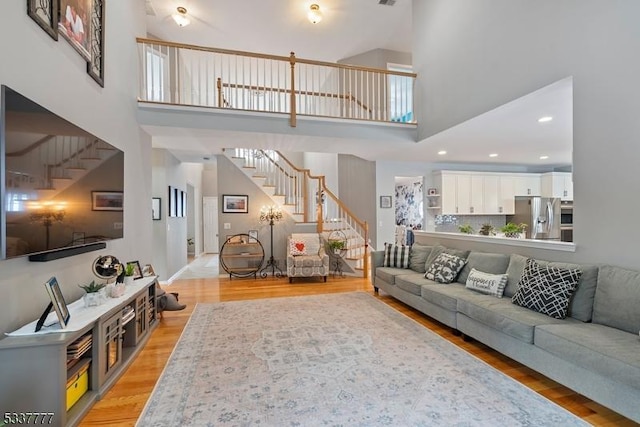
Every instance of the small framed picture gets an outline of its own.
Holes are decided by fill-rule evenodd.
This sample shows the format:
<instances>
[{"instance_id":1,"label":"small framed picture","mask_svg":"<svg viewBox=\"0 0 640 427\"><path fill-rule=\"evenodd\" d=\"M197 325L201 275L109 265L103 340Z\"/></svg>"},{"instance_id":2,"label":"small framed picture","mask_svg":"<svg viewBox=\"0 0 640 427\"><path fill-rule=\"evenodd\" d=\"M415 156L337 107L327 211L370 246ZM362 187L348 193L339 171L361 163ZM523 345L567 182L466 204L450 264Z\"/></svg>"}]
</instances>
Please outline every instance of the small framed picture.
<instances>
[{"instance_id":1,"label":"small framed picture","mask_svg":"<svg viewBox=\"0 0 640 427\"><path fill-rule=\"evenodd\" d=\"M437 189L435 188L428 188L427 193L429 195L437 195L438 193L437 194Z\"/></svg>"},{"instance_id":2,"label":"small framed picture","mask_svg":"<svg viewBox=\"0 0 640 427\"><path fill-rule=\"evenodd\" d=\"M135 260L137 261L131 261L127 262L127 268L129 265L133 265L134 271L134 275L133 273L134 280L139 279L144 277L139 261Z\"/></svg>"},{"instance_id":3,"label":"small framed picture","mask_svg":"<svg viewBox=\"0 0 640 427\"><path fill-rule=\"evenodd\" d=\"M92 210L97 211L123 211L123 192L119 191L92 191Z\"/></svg>"},{"instance_id":4,"label":"small framed picture","mask_svg":"<svg viewBox=\"0 0 640 427\"><path fill-rule=\"evenodd\" d=\"M85 233L83 232L74 232L76 231L72 232L72 245L77 245L84 244L85 242Z\"/></svg>"},{"instance_id":5,"label":"small framed picture","mask_svg":"<svg viewBox=\"0 0 640 427\"><path fill-rule=\"evenodd\" d=\"M155 220L161 220L161 198L157 198L155 197L153 198L152 199L152 219Z\"/></svg>"},{"instance_id":6,"label":"small framed picture","mask_svg":"<svg viewBox=\"0 0 640 427\"><path fill-rule=\"evenodd\" d=\"M153 276L155 275L155 272L151 264L146 264L143 269L142 272L142 273L144 277Z\"/></svg>"},{"instance_id":7,"label":"small framed picture","mask_svg":"<svg viewBox=\"0 0 640 427\"><path fill-rule=\"evenodd\" d=\"M392 206L392 196L380 196L380 208L391 208Z\"/></svg>"},{"instance_id":8,"label":"small framed picture","mask_svg":"<svg viewBox=\"0 0 640 427\"><path fill-rule=\"evenodd\" d=\"M258 230L249 230L248 233L249 239L249 243L257 243L258 241Z\"/></svg>"},{"instance_id":9,"label":"small framed picture","mask_svg":"<svg viewBox=\"0 0 640 427\"><path fill-rule=\"evenodd\" d=\"M248 213L248 195L223 195L222 212L225 213Z\"/></svg>"}]
</instances>

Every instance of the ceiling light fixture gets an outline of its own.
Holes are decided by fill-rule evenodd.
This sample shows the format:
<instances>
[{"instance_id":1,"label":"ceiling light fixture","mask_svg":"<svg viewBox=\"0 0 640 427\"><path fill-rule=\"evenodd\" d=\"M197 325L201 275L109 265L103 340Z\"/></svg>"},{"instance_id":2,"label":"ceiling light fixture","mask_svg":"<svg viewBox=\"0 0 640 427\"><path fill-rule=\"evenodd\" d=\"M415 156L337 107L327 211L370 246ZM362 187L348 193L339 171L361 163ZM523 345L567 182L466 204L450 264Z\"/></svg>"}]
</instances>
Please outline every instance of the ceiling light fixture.
<instances>
[{"instance_id":1,"label":"ceiling light fixture","mask_svg":"<svg viewBox=\"0 0 640 427\"><path fill-rule=\"evenodd\" d=\"M319 23L322 19L322 13L320 12L320 8L318 4L311 4L310 9L308 13L308 17L309 21L313 24L315 24Z\"/></svg>"},{"instance_id":2,"label":"ceiling light fixture","mask_svg":"<svg viewBox=\"0 0 640 427\"><path fill-rule=\"evenodd\" d=\"M183 7L179 6L181 7L177 7L176 11L177 12L172 15L172 17L178 26L182 27L186 26L190 24L190 20L187 16L187 9Z\"/></svg>"},{"instance_id":3,"label":"ceiling light fixture","mask_svg":"<svg viewBox=\"0 0 640 427\"><path fill-rule=\"evenodd\" d=\"M498 157L498 154L496 153L492 153L488 155L490 156L489 157L493 158Z\"/></svg>"},{"instance_id":4,"label":"ceiling light fixture","mask_svg":"<svg viewBox=\"0 0 640 427\"><path fill-rule=\"evenodd\" d=\"M552 121L553 119L553 117L549 116L545 116L538 119L539 124L540 123L543 123Z\"/></svg>"},{"instance_id":5,"label":"ceiling light fixture","mask_svg":"<svg viewBox=\"0 0 640 427\"><path fill-rule=\"evenodd\" d=\"M443 155L447 154L447 151L443 150L440 151L439 150L437 154L439 155Z\"/></svg>"},{"instance_id":6,"label":"ceiling light fixture","mask_svg":"<svg viewBox=\"0 0 640 427\"><path fill-rule=\"evenodd\" d=\"M541 161L542 160L545 160L549 158L549 156L545 155L543 155L539 157Z\"/></svg>"}]
</instances>

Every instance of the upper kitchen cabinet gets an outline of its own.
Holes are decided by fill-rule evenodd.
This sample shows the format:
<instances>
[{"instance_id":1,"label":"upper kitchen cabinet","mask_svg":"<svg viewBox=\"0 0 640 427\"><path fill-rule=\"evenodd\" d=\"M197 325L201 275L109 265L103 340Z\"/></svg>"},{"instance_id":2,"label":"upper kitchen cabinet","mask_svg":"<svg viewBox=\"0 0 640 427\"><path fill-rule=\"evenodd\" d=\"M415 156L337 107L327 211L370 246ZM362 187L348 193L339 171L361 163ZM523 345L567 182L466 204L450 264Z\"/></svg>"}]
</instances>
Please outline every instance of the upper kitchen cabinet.
<instances>
[{"instance_id":1,"label":"upper kitchen cabinet","mask_svg":"<svg viewBox=\"0 0 640 427\"><path fill-rule=\"evenodd\" d=\"M442 171L435 174L435 182L439 185L442 203L442 214L449 215L505 215L514 213L514 181L511 176L495 173L488 173L448 171Z\"/></svg>"},{"instance_id":2,"label":"upper kitchen cabinet","mask_svg":"<svg viewBox=\"0 0 640 427\"><path fill-rule=\"evenodd\" d=\"M512 174L514 181L514 196L541 196L541 178L540 174L526 173L528 174Z\"/></svg>"},{"instance_id":3,"label":"upper kitchen cabinet","mask_svg":"<svg viewBox=\"0 0 640 427\"><path fill-rule=\"evenodd\" d=\"M551 172L543 174L541 179L542 187L542 196L547 197L555 197L570 201L573 201L573 189L572 174L569 172Z\"/></svg>"}]
</instances>

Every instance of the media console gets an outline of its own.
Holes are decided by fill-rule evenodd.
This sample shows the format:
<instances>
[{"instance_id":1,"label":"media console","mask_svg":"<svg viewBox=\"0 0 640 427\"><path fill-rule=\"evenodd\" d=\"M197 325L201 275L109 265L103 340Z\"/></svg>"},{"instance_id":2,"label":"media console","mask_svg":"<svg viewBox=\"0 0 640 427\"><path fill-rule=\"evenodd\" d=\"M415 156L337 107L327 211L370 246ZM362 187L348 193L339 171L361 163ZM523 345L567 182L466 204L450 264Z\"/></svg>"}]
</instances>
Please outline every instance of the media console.
<instances>
[{"instance_id":1,"label":"media console","mask_svg":"<svg viewBox=\"0 0 640 427\"><path fill-rule=\"evenodd\" d=\"M69 323L64 331L57 326L46 327L35 334L35 321L13 332L0 341L0 400L4 412L15 418L12 422L19 424L29 414L40 414L38 421L44 420L44 424L56 426L76 426L94 403L104 395L141 351L158 321L156 302L156 278L152 276L139 279L127 286L124 296L117 298L109 298L101 306L85 308L82 299L69 305L71 316Z\"/></svg>"}]
</instances>

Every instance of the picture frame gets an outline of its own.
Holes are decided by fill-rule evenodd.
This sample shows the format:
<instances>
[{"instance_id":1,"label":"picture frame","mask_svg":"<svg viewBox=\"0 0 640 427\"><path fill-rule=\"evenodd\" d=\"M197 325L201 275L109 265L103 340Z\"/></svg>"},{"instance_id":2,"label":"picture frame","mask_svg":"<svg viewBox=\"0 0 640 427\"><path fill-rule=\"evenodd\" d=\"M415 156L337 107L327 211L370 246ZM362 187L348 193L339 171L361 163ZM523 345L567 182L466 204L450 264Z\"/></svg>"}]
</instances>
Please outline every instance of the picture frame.
<instances>
[{"instance_id":1,"label":"picture frame","mask_svg":"<svg viewBox=\"0 0 640 427\"><path fill-rule=\"evenodd\" d=\"M248 213L248 195L223 195L222 212L225 213Z\"/></svg>"},{"instance_id":2,"label":"picture frame","mask_svg":"<svg viewBox=\"0 0 640 427\"><path fill-rule=\"evenodd\" d=\"M136 261L131 261L127 262L126 266L133 265L134 267L134 272L133 276L134 280L136 280L144 277L139 261L135 260Z\"/></svg>"},{"instance_id":3,"label":"picture frame","mask_svg":"<svg viewBox=\"0 0 640 427\"><path fill-rule=\"evenodd\" d=\"M104 16L105 0L93 0L93 6L91 10L90 23L91 38L90 43L90 59L87 63L87 73L102 87L104 87L104 63L105 21Z\"/></svg>"},{"instance_id":4,"label":"picture frame","mask_svg":"<svg viewBox=\"0 0 640 427\"><path fill-rule=\"evenodd\" d=\"M86 243L85 242L85 232L74 232L76 231L72 232L72 245L77 245Z\"/></svg>"},{"instance_id":5,"label":"picture frame","mask_svg":"<svg viewBox=\"0 0 640 427\"><path fill-rule=\"evenodd\" d=\"M380 208L391 208L392 206L392 196L380 196Z\"/></svg>"},{"instance_id":6,"label":"picture frame","mask_svg":"<svg viewBox=\"0 0 640 427\"><path fill-rule=\"evenodd\" d=\"M172 186L168 186L168 203L169 201L168 208L168 217L175 217L176 211L176 202L174 194L174 190Z\"/></svg>"},{"instance_id":7,"label":"picture frame","mask_svg":"<svg viewBox=\"0 0 640 427\"><path fill-rule=\"evenodd\" d=\"M142 272L143 276L144 277L155 276L155 272L151 264L146 264L143 268Z\"/></svg>"},{"instance_id":8,"label":"picture frame","mask_svg":"<svg viewBox=\"0 0 640 427\"><path fill-rule=\"evenodd\" d=\"M44 283L45 287L50 298L54 311L55 311L62 329L66 328L69 322L70 318L70 314L67 305L56 278L52 277Z\"/></svg>"},{"instance_id":9,"label":"picture frame","mask_svg":"<svg viewBox=\"0 0 640 427\"><path fill-rule=\"evenodd\" d=\"M185 191L181 191L181 208L182 216L185 217L187 216L187 194Z\"/></svg>"},{"instance_id":10,"label":"picture frame","mask_svg":"<svg viewBox=\"0 0 640 427\"><path fill-rule=\"evenodd\" d=\"M27 0L27 14L32 19L52 38L57 41L58 39L58 25L59 13L58 15L59 5L58 0Z\"/></svg>"},{"instance_id":11,"label":"picture frame","mask_svg":"<svg viewBox=\"0 0 640 427\"><path fill-rule=\"evenodd\" d=\"M91 55L89 50L91 46L92 31L91 26L91 20L93 0L59 0L58 33L71 44L71 45L80 55L87 62L91 61Z\"/></svg>"},{"instance_id":12,"label":"picture frame","mask_svg":"<svg viewBox=\"0 0 640 427\"><path fill-rule=\"evenodd\" d=\"M257 243L258 241L258 230L249 230L248 233L249 239L249 243Z\"/></svg>"},{"instance_id":13,"label":"picture frame","mask_svg":"<svg viewBox=\"0 0 640 427\"><path fill-rule=\"evenodd\" d=\"M152 220L157 221L157 220L161 220L161 198L157 197L153 197L155 198L152 198Z\"/></svg>"},{"instance_id":14,"label":"picture frame","mask_svg":"<svg viewBox=\"0 0 640 427\"><path fill-rule=\"evenodd\" d=\"M97 211L123 211L123 191L92 191L92 210Z\"/></svg>"},{"instance_id":15,"label":"picture frame","mask_svg":"<svg viewBox=\"0 0 640 427\"><path fill-rule=\"evenodd\" d=\"M182 191L176 188L174 190L174 195L176 202L176 211L175 216L177 217L181 217L183 216L182 209Z\"/></svg>"}]
</instances>

